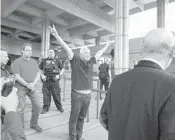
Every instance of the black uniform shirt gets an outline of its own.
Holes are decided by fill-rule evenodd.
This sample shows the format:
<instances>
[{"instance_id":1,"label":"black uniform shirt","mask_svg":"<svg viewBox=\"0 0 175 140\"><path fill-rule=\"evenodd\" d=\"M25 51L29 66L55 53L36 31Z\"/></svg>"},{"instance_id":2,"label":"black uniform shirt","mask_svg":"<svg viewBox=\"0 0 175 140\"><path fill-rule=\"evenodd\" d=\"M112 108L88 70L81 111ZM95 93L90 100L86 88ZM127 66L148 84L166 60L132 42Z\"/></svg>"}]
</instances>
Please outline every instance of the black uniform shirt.
<instances>
[{"instance_id":1,"label":"black uniform shirt","mask_svg":"<svg viewBox=\"0 0 175 140\"><path fill-rule=\"evenodd\" d=\"M43 71L46 76L55 75L59 74L63 67L62 64L60 60L55 58L53 59L45 58L47 59L43 59L40 64L39 67L42 71L43 69Z\"/></svg>"}]
</instances>

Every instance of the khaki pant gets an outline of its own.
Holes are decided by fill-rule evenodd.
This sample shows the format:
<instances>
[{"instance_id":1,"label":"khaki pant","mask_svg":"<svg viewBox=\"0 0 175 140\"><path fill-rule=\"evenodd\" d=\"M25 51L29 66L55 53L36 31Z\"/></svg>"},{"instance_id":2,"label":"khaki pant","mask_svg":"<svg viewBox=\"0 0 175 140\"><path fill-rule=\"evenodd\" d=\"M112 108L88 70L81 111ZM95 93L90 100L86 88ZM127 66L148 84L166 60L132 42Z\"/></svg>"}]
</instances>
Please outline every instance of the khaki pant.
<instances>
[{"instance_id":1,"label":"khaki pant","mask_svg":"<svg viewBox=\"0 0 175 140\"><path fill-rule=\"evenodd\" d=\"M18 89L17 93L19 100L19 104L17 110L18 114L20 115L23 126L24 126L24 113L25 109L26 95L30 98L32 105L32 116L30 122L30 126L34 126L37 125L40 112L40 104L38 94L37 96L36 91L32 91L32 93L29 89L25 88L22 88L24 89Z\"/></svg>"}]
</instances>

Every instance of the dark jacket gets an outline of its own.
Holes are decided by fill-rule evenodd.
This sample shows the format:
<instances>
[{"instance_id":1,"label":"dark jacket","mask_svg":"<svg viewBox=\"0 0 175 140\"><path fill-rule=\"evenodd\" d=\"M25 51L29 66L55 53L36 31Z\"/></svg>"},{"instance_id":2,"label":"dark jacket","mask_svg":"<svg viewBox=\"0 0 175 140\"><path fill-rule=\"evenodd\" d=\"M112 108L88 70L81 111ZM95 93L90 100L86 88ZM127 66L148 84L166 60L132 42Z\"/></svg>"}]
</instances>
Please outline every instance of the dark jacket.
<instances>
[{"instance_id":1,"label":"dark jacket","mask_svg":"<svg viewBox=\"0 0 175 140\"><path fill-rule=\"evenodd\" d=\"M13 88L14 83L13 82L15 81L11 81L9 82L4 84L2 88L1 95L5 97L9 95L11 92ZM1 67L1 77L0 75L1 79L2 77L4 78L8 78L13 75L10 75L10 74L6 68Z\"/></svg>"},{"instance_id":2,"label":"dark jacket","mask_svg":"<svg viewBox=\"0 0 175 140\"><path fill-rule=\"evenodd\" d=\"M124 73L115 77L110 87L109 92L102 106L101 110L101 114L102 120L107 126L109 134L109 140L175 140L175 76L172 75L162 70L159 65L158 65L150 61L141 60L138 64L133 70Z\"/></svg>"},{"instance_id":3,"label":"dark jacket","mask_svg":"<svg viewBox=\"0 0 175 140\"><path fill-rule=\"evenodd\" d=\"M26 140L26 137L24 131L24 127L23 129L21 121L17 113L15 112L10 112L5 115L4 123L1 127L1 139L4 140Z\"/></svg>"}]
</instances>

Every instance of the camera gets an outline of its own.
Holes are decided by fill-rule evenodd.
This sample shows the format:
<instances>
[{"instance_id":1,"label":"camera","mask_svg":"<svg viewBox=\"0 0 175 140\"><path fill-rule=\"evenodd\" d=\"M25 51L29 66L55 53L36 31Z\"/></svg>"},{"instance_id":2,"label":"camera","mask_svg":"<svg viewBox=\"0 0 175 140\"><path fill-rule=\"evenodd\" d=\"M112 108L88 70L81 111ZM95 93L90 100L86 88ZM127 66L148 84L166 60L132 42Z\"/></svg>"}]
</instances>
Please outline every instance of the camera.
<instances>
[{"instance_id":1,"label":"camera","mask_svg":"<svg viewBox=\"0 0 175 140\"><path fill-rule=\"evenodd\" d=\"M13 75L10 76L1 78L2 79L1 82L2 86L1 93L2 96L6 97L12 92L14 84L15 84L15 76ZM3 79L3 83L2 81Z\"/></svg>"}]
</instances>

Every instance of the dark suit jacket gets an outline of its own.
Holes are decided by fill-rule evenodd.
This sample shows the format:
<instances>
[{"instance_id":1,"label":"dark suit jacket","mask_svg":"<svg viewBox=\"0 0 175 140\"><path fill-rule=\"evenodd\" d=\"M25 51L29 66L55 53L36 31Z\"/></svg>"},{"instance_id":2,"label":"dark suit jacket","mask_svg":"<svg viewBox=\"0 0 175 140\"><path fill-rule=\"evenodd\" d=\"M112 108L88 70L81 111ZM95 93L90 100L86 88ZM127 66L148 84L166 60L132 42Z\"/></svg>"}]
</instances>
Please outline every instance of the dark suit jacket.
<instances>
[{"instance_id":1,"label":"dark suit jacket","mask_svg":"<svg viewBox=\"0 0 175 140\"><path fill-rule=\"evenodd\" d=\"M22 128L22 124L18 114L15 112L9 112L5 115L4 122L4 123L1 129L1 139L4 140L26 140L26 138L23 127Z\"/></svg>"},{"instance_id":2,"label":"dark suit jacket","mask_svg":"<svg viewBox=\"0 0 175 140\"><path fill-rule=\"evenodd\" d=\"M138 64L133 70L124 73L115 77L111 85L107 96L102 106L101 111L102 122L106 124L109 134L109 140L175 140L175 76L172 75L162 70L160 66L150 61L146 61L142 60Z\"/></svg>"}]
</instances>

